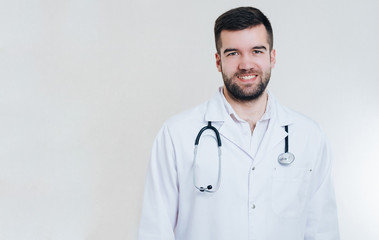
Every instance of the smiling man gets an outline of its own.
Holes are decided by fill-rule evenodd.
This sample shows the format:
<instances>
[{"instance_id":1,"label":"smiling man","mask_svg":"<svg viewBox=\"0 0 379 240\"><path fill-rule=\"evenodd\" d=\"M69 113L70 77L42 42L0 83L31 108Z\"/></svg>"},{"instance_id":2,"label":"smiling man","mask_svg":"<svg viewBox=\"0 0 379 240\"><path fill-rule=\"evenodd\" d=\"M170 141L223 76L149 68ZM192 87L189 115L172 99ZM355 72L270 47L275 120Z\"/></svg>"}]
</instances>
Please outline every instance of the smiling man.
<instances>
[{"instance_id":1,"label":"smiling man","mask_svg":"<svg viewBox=\"0 0 379 240\"><path fill-rule=\"evenodd\" d=\"M252 133L256 123L262 115L267 105L267 92L265 91L271 76L271 69L275 64L275 51L272 47L272 37L269 37L266 28L262 23L239 31L225 29L219 33L221 26L216 25L216 48L217 46L216 60L217 68L222 74L224 82L224 94L226 99L241 118L250 123ZM269 28L272 36L272 30L270 25Z\"/></svg>"},{"instance_id":2,"label":"smiling man","mask_svg":"<svg viewBox=\"0 0 379 240\"><path fill-rule=\"evenodd\" d=\"M250 7L241 7L229 11L221 15L215 22L216 65L225 83L213 98L200 106L177 115L168 120L161 129L154 142L145 189L139 234L139 240L229 240L233 239L260 240L338 240L339 236L334 192L331 177L331 162L330 153L324 134L316 123L303 115L281 105L267 89L273 67L276 61L273 46L273 34L270 22L260 10Z\"/></svg>"}]
</instances>

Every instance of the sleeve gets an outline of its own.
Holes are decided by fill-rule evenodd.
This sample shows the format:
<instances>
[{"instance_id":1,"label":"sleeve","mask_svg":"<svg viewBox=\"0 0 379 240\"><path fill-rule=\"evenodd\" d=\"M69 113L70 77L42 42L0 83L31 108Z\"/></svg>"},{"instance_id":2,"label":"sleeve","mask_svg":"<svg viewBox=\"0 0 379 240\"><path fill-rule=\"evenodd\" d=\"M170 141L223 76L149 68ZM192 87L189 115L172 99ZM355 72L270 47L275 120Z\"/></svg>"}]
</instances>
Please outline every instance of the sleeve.
<instances>
[{"instance_id":1,"label":"sleeve","mask_svg":"<svg viewBox=\"0 0 379 240\"><path fill-rule=\"evenodd\" d=\"M319 154L318 166L315 166L316 174L313 187L313 193L308 210L305 235L305 240L340 240L339 232L336 202L334 190L331 173L332 165L330 147L324 135Z\"/></svg>"},{"instance_id":2,"label":"sleeve","mask_svg":"<svg viewBox=\"0 0 379 240\"><path fill-rule=\"evenodd\" d=\"M168 127L164 125L158 134L154 142L147 174L145 185L142 209L138 238L140 240L175 240L174 231L177 217L178 205L178 186L176 166L175 153L172 139L169 133Z\"/></svg>"}]
</instances>

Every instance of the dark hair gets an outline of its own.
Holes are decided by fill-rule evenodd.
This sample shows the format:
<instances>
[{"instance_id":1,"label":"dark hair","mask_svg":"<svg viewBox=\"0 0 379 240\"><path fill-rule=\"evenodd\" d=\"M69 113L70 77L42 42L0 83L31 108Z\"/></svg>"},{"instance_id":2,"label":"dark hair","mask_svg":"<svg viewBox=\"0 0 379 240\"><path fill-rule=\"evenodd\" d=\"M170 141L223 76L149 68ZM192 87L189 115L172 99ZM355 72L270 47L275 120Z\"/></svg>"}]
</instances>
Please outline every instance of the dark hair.
<instances>
[{"instance_id":1,"label":"dark hair","mask_svg":"<svg viewBox=\"0 0 379 240\"><path fill-rule=\"evenodd\" d=\"M220 35L222 30L242 30L262 24L265 26L267 32L268 42L271 50L273 47L273 31L269 20L259 9L251 7L238 7L240 8L235 8L228 11L219 16L215 22L214 30L216 47L218 53L219 53L221 45Z\"/></svg>"}]
</instances>

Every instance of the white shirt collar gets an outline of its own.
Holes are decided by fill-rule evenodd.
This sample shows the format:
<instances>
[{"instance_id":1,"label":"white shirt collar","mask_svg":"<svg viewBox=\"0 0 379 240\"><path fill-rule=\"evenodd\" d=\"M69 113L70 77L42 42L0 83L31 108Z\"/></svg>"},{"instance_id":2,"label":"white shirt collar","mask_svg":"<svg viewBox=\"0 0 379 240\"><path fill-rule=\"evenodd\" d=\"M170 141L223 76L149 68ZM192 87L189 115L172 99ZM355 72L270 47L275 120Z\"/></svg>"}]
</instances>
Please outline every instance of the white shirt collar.
<instances>
[{"instance_id":1,"label":"white shirt collar","mask_svg":"<svg viewBox=\"0 0 379 240\"><path fill-rule=\"evenodd\" d=\"M239 117L226 99L224 94L223 91L223 87L220 87L219 89L219 93L223 102L225 108L227 112L232 118L235 121L241 122L245 122L244 120ZM268 92L268 99L265 111L260 120L259 121L269 120L271 118L272 102L272 97L269 91Z\"/></svg>"}]
</instances>

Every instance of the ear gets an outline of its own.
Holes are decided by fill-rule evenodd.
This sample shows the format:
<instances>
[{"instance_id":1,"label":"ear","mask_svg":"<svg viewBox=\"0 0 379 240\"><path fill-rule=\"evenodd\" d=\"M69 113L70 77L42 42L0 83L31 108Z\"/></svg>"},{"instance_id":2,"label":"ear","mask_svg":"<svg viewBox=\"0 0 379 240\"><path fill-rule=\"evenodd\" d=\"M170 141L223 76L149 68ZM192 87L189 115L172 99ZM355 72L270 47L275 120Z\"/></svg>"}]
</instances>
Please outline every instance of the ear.
<instances>
[{"instance_id":1,"label":"ear","mask_svg":"<svg viewBox=\"0 0 379 240\"><path fill-rule=\"evenodd\" d=\"M276 63L276 53L275 49L272 49L270 55L271 68L274 68Z\"/></svg>"},{"instance_id":2,"label":"ear","mask_svg":"<svg viewBox=\"0 0 379 240\"><path fill-rule=\"evenodd\" d=\"M220 73L222 71L221 62L221 58L219 54L217 53L215 53L216 63L217 68Z\"/></svg>"}]
</instances>

